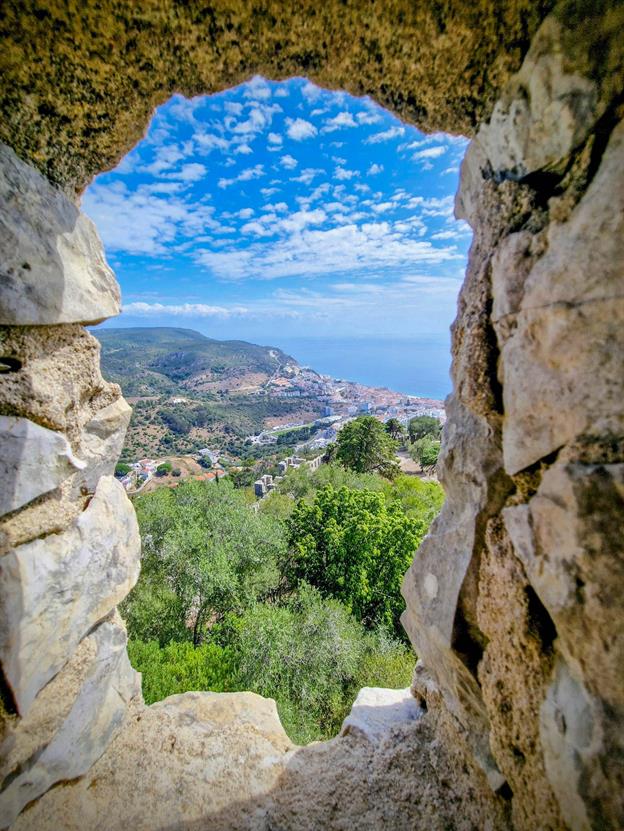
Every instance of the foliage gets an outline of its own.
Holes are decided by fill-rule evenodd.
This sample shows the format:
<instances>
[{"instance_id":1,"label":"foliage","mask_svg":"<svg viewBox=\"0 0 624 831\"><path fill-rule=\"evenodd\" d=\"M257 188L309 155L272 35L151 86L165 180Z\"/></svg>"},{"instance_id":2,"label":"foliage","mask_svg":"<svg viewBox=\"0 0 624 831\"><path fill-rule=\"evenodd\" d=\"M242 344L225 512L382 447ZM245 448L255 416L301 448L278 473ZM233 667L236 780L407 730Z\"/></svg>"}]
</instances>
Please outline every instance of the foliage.
<instances>
[{"instance_id":1,"label":"foliage","mask_svg":"<svg viewBox=\"0 0 624 831\"><path fill-rule=\"evenodd\" d=\"M395 418L390 418L385 424L385 429L392 439L400 443L404 439L405 433L403 425Z\"/></svg>"},{"instance_id":2,"label":"foliage","mask_svg":"<svg viewBox=\"0 0 624 831\"><path fill-rule=\"evenodd\" d=\"M437 464L440 448L440 444L439 440L435 440L431 435L425 435L410 445L410 454L415 461L418 461L423 469L432 468Z\"/></svg>"},{"instance_id":3,"label":"foliage","mask_svg":"<svg viewBox=\"0 0 624 831\"><path fill-rule=\"evenodd\" d=\"M392 479L397 474L399 469L395 459L397 445L384 429L384 425L372 416L361 416L343 426L338 435L336 457L344 466L360 473L375 472Z\"/></svg>"},{"instance_id":4,"label":"foliage","mask_svg":"<svg viewBox=\"0 0 624 831\"><path fill-rule=\"evenodd\" d=\"M441 509L444 499L444 492L439 483L432 481L423 481L418 477L406 475L401 475L390 483L384 482L384 493L387 500L399 502L405 514L416 521L419 535L424 536L433 520Z\"/></svg>"},{"instance_id":5,"label":"foliage","mask_svg":"<svg viewBox=\"0 0 624 831\"><path fill-rule=\"evenodd\" d=\"M178 631L185 625L192 625L194 643L199 644L207 628L229 611L240 612L275 589L278 581L277 561L285 552L285 539L282 527L269 516L257 514L249 509L243 495L234 490L230 483L224 480L218 489L210 483L186 482L174 489L160 489L135 501L143 538L143 565L138 592L127 602L134 605L130 630L132 636L147 640L154 637L153 632L146 632L142 622L147 616L142 606L141 586L147 584L172 592L176 600L175 609Z\"/></svg>"},{"instance_id":6,"label":"foliage","mask_svg":"<svg viewBox=\"0 0 624 831\"><path fill-rule=\"evenodd\" d=\"M119 462L115 467L115 476L122 477L129 473L132 468L127 463Z\"/></svg>"},{"instance_id":7,"label":"foliage","mask_svg":"<svg viewBox=\"0 0 624 831\"><path fill-rule=\"evenodd\" d=\"M409 440L413 443L427 435L431 436L435 439L439 439L441 432L441 423L436 417L426 416L418 416L410 420L408 427L408 432Z\"/></svg>"},{"instance_id":8,"label":"foliage","mask_svg":"<svg viewBox=\"0 0 624 831\"><path fill-rule=\"evenodd\" d=\"M241 689L250 689L263 695L275 697L285 729L294 740L303 743L320 738L328 738L337 733L358 689L386 678L399 686L406 686L410 683L414 660L412 654L402 645L386 638L380 651L381 640L374 634L366 632L341 603L322 598L319 592L302 583L299 593L283 606L265 604L249 609L237 623L234 649L239 653L238 682Z\"/></svg>"},{"instance_id":9,"label":"foliage","mask_svg":"<svg viewBox=\"0 0 624 831\"><path fill-rule=\"evenodd\" d=\"M166 475L172 471L172 463L167 461L158 465L156 469L156 475L161 477Z\"/></svg>"},{"instance_id":10,"label":"foliage","mask_svg":"<svg viewBox=\"0 0 624 831\"><path fill-rule=\"evenodd\" d=\"M180 477L182 472L180 468L173 468L171 472L171 475L174 477Z\"/></svg>"},{"instance_id":11,"label":"foliage","mask_svg":"<svg viewBox=\"0 0 624 831\"><path fill-rule=\"evenodd\" d=\"M130 640L128 644L129 657L134 668L143 674L142 692L146 703L151 704L171 695L191 691L211 690L217 692L233 691L237 688L236 681L235 659L232 650L213 643L203 644L195 649L189 642L172 642L162 647L155 641Z\"/></svg>"},{"instance_id":12,"label":"foliage","mask_svg":"<svg viewBox=\"0 0 624 831\"><path fill-rule=\"evenodd\" d=\"M369 626L384 623L400 633L399 617L404 607L400 593L401 581L421 537L417 523L405 513L396 501L388 502L382 493L352 490L344 487L337 490L329 484L318 491L312 504L299 502L289 521L290 557L286 575L293 581L306 580L327 596L332 596L344 602L357 618Z\"/></svg>"},{"instance_id":13,"label":"foliage","mask_svg":"<svg viewBox=\"0 0 624 831\"><path fill-rule=\"evenodd\" d=\"M318 490L326 485L330 484L335 488L346 487L358 490L366 489L376 491L381 491L388 482L375 473L357 473L336 463L322 465L315 471L311 472L306 468L289 469L280 487L280 492L288 495L295 499L312 499Z\"/></svg>"}]
</instances>

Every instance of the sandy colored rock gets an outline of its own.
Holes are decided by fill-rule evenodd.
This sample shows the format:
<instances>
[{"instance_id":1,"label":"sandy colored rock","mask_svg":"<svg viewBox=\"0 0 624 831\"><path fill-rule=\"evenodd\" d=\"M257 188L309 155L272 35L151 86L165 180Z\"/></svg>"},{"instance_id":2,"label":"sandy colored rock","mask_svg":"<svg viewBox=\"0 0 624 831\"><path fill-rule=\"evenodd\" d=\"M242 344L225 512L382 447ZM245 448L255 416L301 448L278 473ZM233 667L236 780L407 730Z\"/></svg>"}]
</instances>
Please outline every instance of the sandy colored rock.
<instances>
[{"instance_id":1,"label":"sandy colored rock","mask_svg":"<svg viewBox=\"0 0 624 831\"><path fill-rule=\"evenodd\" d=\"M393 727L405 725L411 721L415 721L422 717L423 711L412 695L410 689L391 689L364 687L359 692L349 714L343 722L340 735L344 736L350 733L359 732L371 741L391 731Z\"/></svg>"},{"instance_id":2,"label":"sandy colored rock","mask_svg":"<svg viewBox=\"0 0 624 831\"><path fill-rule=\"evenodd\" d=\"M66 437L61 434L42 427L26 419L0 415L0 478L2 485L0 492L0 515L18 509L37 497L54 489L71 474L85 466L83 461L76 458Z\"/></svg>"},{"instance_id":3,"label":"sandy colored rock","mask_svg":"<svg viewBox=\"0 0 624 831\"><path fill-rule=\"evenodd\" d=\"M5 827L15 819L24 806L45 792L56 782L74 779L83 774L95 763L126 719L128 703L140 694L139 677L130 665L126 650L127 640L125 630L118 622L112 620L100 624L90 636L95 643L96 653L83 684L66 718L47 745L18 768L0 795L0 826Z\"/></svg>"},{"instance_id":4,"label":"sandy colored rock","mask_svg":"<svg viewBox=\"0 0 624 831\"><path fill-rule=\"evenodd\" d=\"M390 110L425 129L469 134L490 111L509 74L518 69L531 37L552 3L515 0L501 6L452 0L442 9L433 4L415 4L403 0L371 9L358 3L344 5L336 0L323 4L246 3L221 2L209 11L167 2L141 8L106 2L83 8L80 15L62 3L31 0L8 10L0 26L4 47L0 60L5 92L0 98L0 137L57 183L80 191L95 173L111 168L141 138L154 107L178 91L189 97L221 91L251 78L256 72L276 80L302 75L325 87L369 95Z\"/></svg>"},{"instance_id":5,"label":"sandy colored rock","mask_svg":"<svg viewBox=\"0 0 624 831\"><path fill-rule=\"evenodd\" d=\"M61 191L53 188L41 173L20 160L8 146L0 145L0 325L35 325L80 322L94 322L118 314L120 310L120 292L113 273L106 262L102 245L94 225Z\"/></svg>"},{"instance_id":6,"label":"sandy colored rock","mask_svg":"<svg viewBox=\"0 0 624 831\"><path fill-rule=\"evenodd\" d=\"M110 476L100 479L94 498L73 526L63 533L27 543L0 558L0 591L2 598L0 617L0 654L6 679L11 688L19 713L25 715L39 690L66 664L78 644L91 627L112 610L127 594L139 576L140 542L136 517L122 486Z\"/></svg>"},{"instance_id":7,"label":"sandy colored rock","mask_svg":"<svg viewBox=\"0 0 624 831\"><path fill-rule=\"evenodd\" d=\"M15 831L45 831L62 828L66 831L121 831L130 827L139 831L197 831L201 829L263 831L278 828L288 831L317 831L322 828L350 828L445 831L450 824L459 831L471 831L481 819L491 831L506 830L504 802L492 795L482 775L471 762L459 737L452 753L440 746L426 717L388 722L368 738L359 731L305 748L294 748L281 727L273 702L250 693L219 694L187 692L146 708L136 708L129 722L85 778L54 789L23 813L14 826ZM462 807L462 796L469 788L472 799Z\"/></svg>"}]
</instances>

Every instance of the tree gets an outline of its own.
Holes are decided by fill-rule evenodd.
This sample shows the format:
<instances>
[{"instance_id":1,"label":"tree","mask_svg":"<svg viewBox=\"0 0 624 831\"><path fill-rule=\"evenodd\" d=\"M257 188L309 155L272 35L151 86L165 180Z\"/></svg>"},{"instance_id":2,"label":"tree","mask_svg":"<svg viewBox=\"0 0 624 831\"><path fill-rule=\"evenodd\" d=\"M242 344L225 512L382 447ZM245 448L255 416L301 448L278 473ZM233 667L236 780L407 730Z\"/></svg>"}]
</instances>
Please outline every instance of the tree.
<instances>
[{"instance_id":1,"label":"tree","mask_svg":"<svg viewBox=\"0 0 624 831\"><path fill-rule=\"evenodd\" d=\"M382 423L372 416L361 416L343 426L338 434L337 443L336 459L346 467L360 473L375 472L392 479L398 473L399 469L396 459L396 443L386 432Z\"/></svg>"},{"instance_id":2,"label":"tree","mask_svg":"<svg viewBox=\"0 0 624 831\"><path fill-rule=\"evenodd\" d=\"M386 431L394 441L400 442L403 438L405 432L403 426L398 419L394 418L390 418L385 424Z\"/></svg>"},{"instance_id":3,"label":"tree","mask_svg":"<svg viewBox=\"0 0 624 831\"><path fill-rule=\"evenodd\" d=\"M410 442L414 443L419 439L427 435L431 436L435 439L439 439L441 432L441 423L436 417L426 416L418 416L410 420L408 427L408 433Z\"/></svg>"},{"instance_id":4,"label":"tree","mask_svg":"<svg viewBox=\"0 0 624 831\"><path fill-rule=\"evenodd\" d=\"M290 558L286 573L293 583L304 580L319 589L323 595L339 599L349 607L357 619L369 626L384 623L400 633L399 617L404 607L400 592L400 585L421 537L416 521L406 515L397 501L388 502L382 493L353 490L343 487L337 490L329 485L318 490L312 505L300 500L289 521Z\"/></svg>"},{"instance_id":5,"label":"tree","mask_svg":"<svg viewBox=\"0 0 624 831\"><path fill-rule=\"evenodd\" d=\"M425 435L419 439L410 446L410 454L414 460L419 462L423 470L435 468L437 463L440 449L440 442L435 440L431 435Z\"/></svg>"},{"instance_id":6,"label":"tree","mask_svg":"<svg viewBox=\"0 0 624 831\"><path fill-rule=\"evenodd\" d=\"M279 582L278 559L283 559L286 551L285 533L280 525L269 516L257 514L249 509L243 496L225 480L218 490L209 483L186 482L173 489L160 489L136 500L136 507L142 534L142 571L138 586L128 600L130 634L144 640L161 639L157 622L144 611L149 594L170 592L175 600L177 631L185 631L197 646L202 641L207 627L217 622L228 612L240 613L251 604L271 594ZM168 631L174 630L172 621L167 620ZM133 627L132 621L142 624Z\"/></svg>"},{"instance_id":7,"label":"tree","mask_svg":"<svg viewBox=\"0 0 624 831\"><path fill-rule=\"evenodd\" d=\"M156 469L156 475L160 477L164 476L172 472L172 466L171 462L165 462L158 465Z\"/></svg>"},{"instance_id":8,"label":"tree","mask_svg":"<svg viewBox=\"0 0 624 831\"><path fill-rule=\"evenodd\" d=\"M115 476L122 477L129 473L131 469L130 465L122 462L118 462L115 468Z\"/></svg>"}]
</instances>

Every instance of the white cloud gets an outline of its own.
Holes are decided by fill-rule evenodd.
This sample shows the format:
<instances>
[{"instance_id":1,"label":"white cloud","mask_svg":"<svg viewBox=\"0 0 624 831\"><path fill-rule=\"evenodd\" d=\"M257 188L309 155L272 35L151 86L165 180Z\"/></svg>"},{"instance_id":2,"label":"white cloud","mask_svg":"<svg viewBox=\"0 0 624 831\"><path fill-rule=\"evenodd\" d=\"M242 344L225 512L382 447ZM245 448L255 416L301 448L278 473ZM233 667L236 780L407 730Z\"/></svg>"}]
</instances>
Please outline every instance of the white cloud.
<instances>
[{"instance_id":1,"label":"white cloud","mask_svg":"<svg viewBox=\"0 0 624 831\"><path fill-rule=\"evenodd\" d=\"M165 195L159 196L152 185L142 186L131 193L122 181L109 185L103 185L96 182L84 193L82 207L95 223L108 250L156 256L167 256L171 246L185 239L194 238L207 231L216 232L220 224L214 217L214 209L200 202L188 203L182 198L163 190L163 185L156 185Z\"/></svg>"},{"instance_id":2,"label":"white cloud","mask_svg":"<svg viewBox=\"0 0 624 831\"><path fill-rule=\"evenodd\" d=\"M373 204L371 209L376 213L383 213L396 208L395 204L389 201Z\"/></svg>"},{"instance_id":3,"label":"white cloud","mask_svg":"<svg viewBox=\"0 0 624 831\"><path fill-rule=\"evenodd\" d=\"M234 151L235 154L242 154L247 155L253 152L252 148L246 143L244 143L237 146Z\"/></svg>"},{"instance_id":4,"label":"white cloud","mask_svg":"<svg viewBox=\"0 0 624 831\"><path fill-rule=\"evenodd\" d=\"M305 99L309 102L313 102L317 100L320 96L322 92L320 88L308 81L301 87L301 93Z\"/></svg>"},{"instance_id":5,"label":"white cloud","mask_svg":"<svg viewBox=\"0 0 624 831\"><path fill-rule=\"evenodd\" d=\"M357 119L360 124L369 125L377 123L381 120L381 116L377 113L372 111L361 111L356 114Z\"/></svg>"},{"instance_id":6,"label":"white cloud","mask_svg":"<svg viewBox=\"0 0 624 831\"><path fill-rule=\"evenodd\" d=\"M334 178L338 180L342 180L346 181L351 179L360 175L358 171L348 170L342 167L337 167L334 174Z\"/></svg>"},{"instance_id":7,"label":"white cloud","mask_svg":"<svg viewBox=\"0 0 624 831\"><path fill-rule=\"evenodd\" d=\"M384 167L382 164L374 163L370 165L367 171L367 175L376 175L384 171Z\"/></svg>"},{"instance_id":8,"label":"white cloud","mask_svg":"<svg viewBox=\"0 0 624 831\"><path fill-rule=\"evenodd\" d=\"M265 210L268 210L278 212L283 212L288 210L288 205L284 202L277 202L279 203L265 205Z\"/></svg>"},{"instance_id":9,"label":"white cloud","mask_svg":"<svg viewBox=\"0 0 624 831\"><path fill-rule=\"evenodd\" d=\"M447 150L447 148L441 145L427 147L416 152L411 157L412 161L416 161L428 159L437 158L445 154Z\"/></svg>"},{"instance_id":10,"label":"white cloud","mask_svg":"<svg viewBox=\"0 0 624 831\"><path fill-rule=\"evenodd\" d=\"M340 129L356 127L358 125L349 111L343 111L327 121L320 132L327 133Z\"/></svg>"},{"instance_id":11,"label":"white cloud","mask_svg":"<svg viewBox=\"0 0 624 831\"><path fill-rule=\"evenodd\" d=\"M245 208L240 210L237 214L239 218L244 219L248 219L254 215L254 213L253 209L249 208Z\"/></svg>"},{"instance_id":12,"label":"white cloud","mask_svg":"<svg viewBox=\"0 0 624 831\"><path fill-rule=\"evenodd\" d=\"M282 166L289 170L292 170L297 167L298 163L296 159L289 154L281 157L280 162Z\"/></svg>"},{"instance_id":13,"label":"white cloud","mask_svg":"<svg viewBox=\"0 0 624 831\"><path fill-rule=\"evenodd\" d=\"M315 177L324 173L324 170L320 169L309 168L305 168L298 177L294 177L289 180L292 182L296 182L303 183L307 185L311 184L311 183Z\"/></svg>"},{"instance_id":14,"label":"white cloud","mask_svg":"<svg viewBox=\"0 0 624 831\"><path fill-rule=\"evenodd\" d=\"M267 198L273 195L274 194L279 192L280 188L274 187L267 188L269 187L265 188L261 188L261 192L264 197Z\"/></svg>"},{"instance_id":15,"label":"white cloud","mask_svg":"<svg viewBox=\"0 0 624 831\"><path fill-rule=\"evenodd\" d=\"M283 140L281 135L277 133L273 132L268 132L268 140L270 144L277 145L281 145Z\"/></svg>"},{"instance_id":16,"label":"white cloud","mask_svg":"<svg viewBox=\"0 0 624 831\"><path fill-rule=\"evenodd\" d=\"M462 259L454 247L439 248L426 241L414 238L409 234L400 234L389 222L369 222L358 226L353 223L325 229L309 227L326 221L325 211L299 211L282 221L276 231L288 233L269 244L258 242L243 249L232 247L225 251L201 250L196 252L197 261L211 269L217 278L232 280L252 278L263 279L275 279L285 277L309 277L356 272L391 269L396 273L401 269L413 268L419 264L437 265Z\"/></svg>"},{"instance_id":17,"label":"white cloud","mask_svg":"<svg viewBox=\"0 0 624 831\"><path fill-rule=\"evenodd\" d=\"M265 79L260 76L254 76L250 81L243 85L243 94L246 99L268 100L271 96L271 90Z\"/></svg>"},{"instance_id":18,"label":"white cloud","mask_svg":"<svg viewBox=\"0 0 624 831\"><path fill-rule=\"evenodd\" d=\"M170 171L177 163L185 157L185 155L180 147L175 144L169 145L159 146L156 151L155 158L150 164L146 165L141 168L142 172L157 176L166 171Z\"/></svg>"},{"instance_id":19,"label":"white cloud","mask_svg":"<svg viewBox=\"0 0 624 831\"><path fill-rule=\"evenodd\" d=\"M226 101L224 104L224 108L227 113L231 115L240 115L243 111L243 106L240 102Z\"/></svg>"},{"instance_id":20,"label":"white cloud","mask_svg":"<svg viewBox=\"0 0 624 831\"><path fill-rule=\"evenodd\" d=\"M216 135L199 131L194 134L193 139L194 141L204 153L208 153L214 150L220 150L225 153L229 148L230 142L221 136Z\"/></svg>"},{"instance_id":21,"label":"white cloud","mask_svg":"<svg viewBox=\"0 0 624 831\"><path fill-rule=\"evenodd\" d=\"M276 98L277 97L284 98L289 96L289 92L287 88L283 85L279 85L275 90L274 94Z\"/></svg>"},{"instance_id":22,"label":"white cloud","mask_svg":"<svg viewBox=\"0 0 624 831\"><path fill-rule=\"evenodd\" d=\"M189 163L182 166L180 170L169 175L173 178L188 182L194 182L203 178L206 173L206 168L203 164L195 163Z\"/></svg>"},{"instance_id":23,"label":"white cloud","mask_svg":"<svg viewBox=\"0 0 624 831\"><path fill-rule=\"evenodd\" d=\"M247 181L265 176L263 165L259 164L251 168L245 169L237 176L231 179L221 178L218 181L218 187L223 189L235 183L243 181Z\"/></svg>"},{"instance_id":24,"label":"white cloud","mask_svg":"<svg viewBox=\"0 0 624 831\"><path fill-rule=\"evenodd\" d=\"M290 138L297 141L300 141L317 135L317 128L312 124L304 119L298 118L295 119L287 118L286 123L288 124L287 133Z\"/></svg>"},{"instance_id":25,"label":"white cloud","mask_svg":"<svg viewBox=\"0 0 624 831\"><path fill-rule=\"evenodd\" d=\"M136 316L155 316L166 315L188 317L210 317L227 318L232 316L247 315L249 310L245 307L227 307L202 304L193 304L189 303L179 304L171 304L136 302L123 305L123 313Z\"/></svg>"},{"instance_id":26,"label":"white cloud","mask_svg":"<svg viewBox=\"0 0 624 831\"><path fill-rule=\"evenodd\" d=\"M389 141L390 140L404 135L405 131L405 127L392 127L387 130L379 133L374 134L365 139L365 144L372 144Z\"/></svg>"}]
</instances>

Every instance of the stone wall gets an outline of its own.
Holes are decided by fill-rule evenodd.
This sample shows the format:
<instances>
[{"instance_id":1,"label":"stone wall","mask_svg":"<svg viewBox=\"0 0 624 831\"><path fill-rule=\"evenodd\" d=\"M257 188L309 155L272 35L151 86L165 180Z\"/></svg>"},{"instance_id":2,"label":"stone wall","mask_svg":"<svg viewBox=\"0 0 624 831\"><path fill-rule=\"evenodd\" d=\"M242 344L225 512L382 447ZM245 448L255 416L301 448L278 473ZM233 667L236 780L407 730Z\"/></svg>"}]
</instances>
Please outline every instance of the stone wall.
<instances>
[{"instance_id":1,"label":"stone wall","mask_svg":"<svg viewBox=\"0 0 624 831\"><path fill-rule=\"evenodd\" d=\"M0 97L0 470L0 647L2 708L0 827L39 828L418 828L615 829L624 826L624 765L624 566L620 533L624 495L622 391L624 234L623 6L603 2L551 3L440 2L248 4L68 4L53 1L6 4L1 14L3 87ZM271 703L252 695L186 694L146 709L137 676L128 664L124 626L115 609L139 576L140 540L132 507L112 474L130 414L118 387L101 379L97 341L82 327L119 312L119 292L92 224L79 212L75 195L95 173L114 164L141 136L153 107L174 92L212 92L243 80L256 71L276 79L299 73L330 86L368 94L424 129L445 129L474 137L463 164L457 210L475 232L453 332L453 381L441 465L447 503L405 579L405 625L419 657L411 706L383 691L366 700L334 741L300 750L289 744Z\"/></svg>"}]
</instances>

